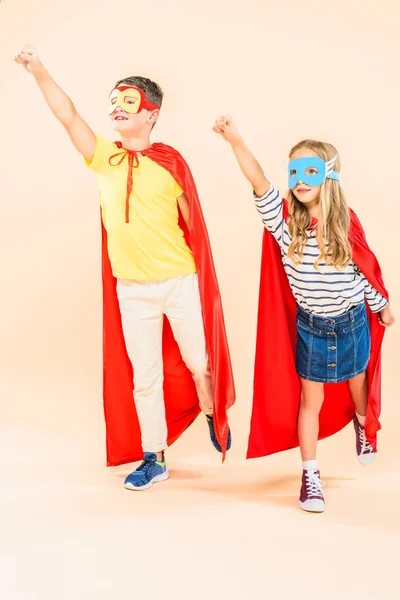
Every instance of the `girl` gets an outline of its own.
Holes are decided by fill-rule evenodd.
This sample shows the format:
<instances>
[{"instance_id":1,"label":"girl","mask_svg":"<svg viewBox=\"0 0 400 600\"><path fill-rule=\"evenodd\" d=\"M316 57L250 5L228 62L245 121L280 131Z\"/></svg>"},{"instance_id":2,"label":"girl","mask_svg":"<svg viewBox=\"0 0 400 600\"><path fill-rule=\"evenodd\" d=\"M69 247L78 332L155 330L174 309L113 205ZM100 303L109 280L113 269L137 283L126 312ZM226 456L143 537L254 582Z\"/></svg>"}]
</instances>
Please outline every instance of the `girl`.
<instances>
[{"instance_id":1,"label":"girl","mask_svg":"<svg viewBox=\"0 0 400 600\"><path fill-rule=\"evenodd\" d=\"M262 169L241 138L231 118L224 116L215 121L214 131L230 143L241 170L253 187L257 209L268 232L264 237L254 389L254 402L248 457L261 456L300 445L303 464L303 472L299 503L303 510L320 513L326 508L316 459L317 439L333 434L353 419L356 436L356 450L360 464L367 465L373 461L376 448L376 433L380 427L378 420L380 409L380 349L384 328L391 326L394 320L376 259L368 247L359 221L347 205L340 183L340 161L337 150L330 144L308 140L300 142L291 150L288 173L289 189L286 200L282 199L280 192L267 180Z\"/></svg>"}]
</instances>

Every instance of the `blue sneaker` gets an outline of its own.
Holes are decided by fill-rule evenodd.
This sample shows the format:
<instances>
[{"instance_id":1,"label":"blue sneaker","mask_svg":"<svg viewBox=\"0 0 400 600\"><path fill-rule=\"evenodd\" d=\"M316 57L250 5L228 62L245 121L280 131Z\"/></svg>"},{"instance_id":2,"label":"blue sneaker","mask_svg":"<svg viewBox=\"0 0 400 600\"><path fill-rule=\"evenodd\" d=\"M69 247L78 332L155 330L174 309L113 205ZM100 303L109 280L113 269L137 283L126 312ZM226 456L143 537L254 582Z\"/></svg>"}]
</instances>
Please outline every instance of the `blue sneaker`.
<instances>
[{"instance_id":1,"label":"blue sneaker","mask_svg":"<svg viewBox=\"0 0 400 600\"><path fill-rule=\"evenodd\" d=\"M218 452L222 452L222 449L217 439L215 431L213 417L208 415L206 415L211 440L214 447ZM231 434L230 429L228 435L227 448L227 452L231 447Z\"/></svg>"},{"instance_id":2,"label":"blue sneaker","mask_svg":"<svg viewBox=\"0 0 400 600\"><path fill-rule=\"evenodd\" d=\"M144 454L144 459L140 466L125 479L124 486L126 489L133 490L137 490L141 491L150 488L155 483L164 481L168 479L169 475L164 458L164 452L162 462L157 461L157 455L153 453L148 452Z\"/></svg>"}]
</instances>

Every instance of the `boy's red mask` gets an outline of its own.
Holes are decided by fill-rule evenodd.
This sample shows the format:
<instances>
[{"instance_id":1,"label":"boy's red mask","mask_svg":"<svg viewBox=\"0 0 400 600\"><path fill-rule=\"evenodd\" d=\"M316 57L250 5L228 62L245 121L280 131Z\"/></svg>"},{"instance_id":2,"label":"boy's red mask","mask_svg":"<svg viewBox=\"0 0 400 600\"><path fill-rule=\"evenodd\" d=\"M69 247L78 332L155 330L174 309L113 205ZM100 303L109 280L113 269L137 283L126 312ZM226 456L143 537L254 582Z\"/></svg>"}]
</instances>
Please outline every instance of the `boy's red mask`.
<instances>
[{"instance_id":1,"label":"boy's red mask","mask_svg":"<svg viewBox=\"0 0 400 600\"><path fill-rule=\"evenodd\" d=\"M111 93L110 92L108 114L110 115L119 107L129 114L138 114L142 109L153 110L160 109L160 107L153 103L147 101L144 92L139 87L122 85L113 89Z\"/></svg>"}]
</instances>

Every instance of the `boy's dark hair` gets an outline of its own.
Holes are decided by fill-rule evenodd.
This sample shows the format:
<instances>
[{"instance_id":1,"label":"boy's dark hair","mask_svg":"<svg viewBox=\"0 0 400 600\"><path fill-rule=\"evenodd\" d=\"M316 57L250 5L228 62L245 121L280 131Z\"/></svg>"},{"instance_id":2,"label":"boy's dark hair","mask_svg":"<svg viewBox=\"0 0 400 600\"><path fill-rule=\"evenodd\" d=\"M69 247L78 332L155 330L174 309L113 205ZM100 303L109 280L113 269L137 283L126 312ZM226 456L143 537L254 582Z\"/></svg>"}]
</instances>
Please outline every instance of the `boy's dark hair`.
<instances>
[{"instance_id":1,"label":"boy's dark hair","mask_svg":"<svg viewBox=\"0 0 400 600\"><path fill-rule=\"evenodd\" d=\"M122 85L135 86L142 90L145 94L146 100L155 104L161 108L164 94L161 88L158 84L147 78L139 76L132 76L121 80L117 82L115 87Z\"/></svg>"}]
</instances>

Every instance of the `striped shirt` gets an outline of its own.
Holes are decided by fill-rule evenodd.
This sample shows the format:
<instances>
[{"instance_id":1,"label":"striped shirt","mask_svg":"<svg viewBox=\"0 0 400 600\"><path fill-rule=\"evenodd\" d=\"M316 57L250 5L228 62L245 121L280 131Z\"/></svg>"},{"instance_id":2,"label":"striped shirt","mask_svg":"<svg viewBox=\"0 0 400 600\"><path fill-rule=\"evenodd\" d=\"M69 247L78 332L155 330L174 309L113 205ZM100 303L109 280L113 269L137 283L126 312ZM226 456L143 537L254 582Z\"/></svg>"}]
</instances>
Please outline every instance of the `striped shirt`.
<instances>
[{"instance_id":1,"label":"striped shirt","mask_svg":"<svg viewBox=\"0 0 400 600\"><path fill-rule=\"evenodd\" d=\"M334 317L342 314L366 300L372 312L377 312L381 310L387 305L387 301L378 291L374 289L356 265L352 261L341 271L332 266L320 261L317 271L314 264L320 253L317 243L315 230L308 229L308 239L304 248L302 264L298 264L286 255L291 241L288 225L283 216L283 204L280 192L271 184L269 189L265 195L259 198L255 197L256 206L265 227L274 237L280 246L283 264L292 291L298 304L307 311L322 317Z\"/></svg>"}]
</instances>

